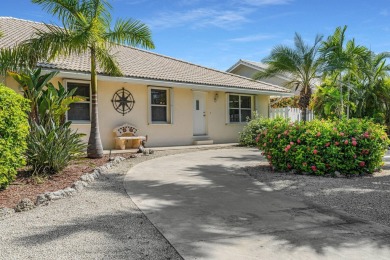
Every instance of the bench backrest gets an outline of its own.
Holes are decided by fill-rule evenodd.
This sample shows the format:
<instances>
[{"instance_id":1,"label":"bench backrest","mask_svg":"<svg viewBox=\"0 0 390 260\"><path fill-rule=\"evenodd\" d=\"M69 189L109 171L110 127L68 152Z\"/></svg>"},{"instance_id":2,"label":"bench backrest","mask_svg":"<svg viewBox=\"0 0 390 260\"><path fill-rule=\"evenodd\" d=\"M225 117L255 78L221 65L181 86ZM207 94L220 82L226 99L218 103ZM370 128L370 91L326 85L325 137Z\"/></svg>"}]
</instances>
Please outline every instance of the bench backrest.
<instances>
[{"instance_id":1,"label":"bench backrest","mask_svg":"<svg viewBox=\"0 0 390 260\"><path fill-rule=\"evenodd\" d=\"M138 129L133 126L129 124L125 124L123 125L118 127L113 130L117 137L124 136L135 136Z\"/></svg>"}]
</instances>

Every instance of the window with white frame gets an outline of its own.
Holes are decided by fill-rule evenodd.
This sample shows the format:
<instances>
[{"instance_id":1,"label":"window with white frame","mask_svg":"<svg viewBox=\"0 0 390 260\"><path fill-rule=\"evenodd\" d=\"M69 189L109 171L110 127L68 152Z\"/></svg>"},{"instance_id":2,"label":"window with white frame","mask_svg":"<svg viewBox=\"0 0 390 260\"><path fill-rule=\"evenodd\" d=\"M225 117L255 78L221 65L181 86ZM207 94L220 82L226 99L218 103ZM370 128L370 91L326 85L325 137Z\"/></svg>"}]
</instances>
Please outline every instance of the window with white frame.
<instances>
[{"instance_id":1,"label":"window with white frame","mask_svg":"<svg viewBox=\"0 0 390 260\"><path fill-rule=\"evenodd\" d=\"M170 123L171 119L170 118L170 92L168 88L151 87L149 92L150 98L150 119L151 123Z\"/></svg>"},{"instance_id":2,"label":"window with white frame","mask_svg":"<svg viewBox=\"0 0 390 260\"><path fill-rule=\"evenodd\" d=\"M251 118L253 109L253 96L249 95L231 94L229 94L228 102L229 116L229 122L232 123L246 122L248 117Z\"/></svg>"},{"instance_id":3,"label":"window with white frame","mask_svg":"<svg viewBox=\"0 0 390 260\"><path fill-rule=\"evenodd\" d=\"M85 82L67 82L67 90L70 91L76 88L76 90L74 94L74 96L79 96L84 98L84 100L79 102L77 102L70 104L69 109L67 112L67 120L72 121L89 122L91 118L91 111L90 84Z\"/></svg>"}]
</instances>

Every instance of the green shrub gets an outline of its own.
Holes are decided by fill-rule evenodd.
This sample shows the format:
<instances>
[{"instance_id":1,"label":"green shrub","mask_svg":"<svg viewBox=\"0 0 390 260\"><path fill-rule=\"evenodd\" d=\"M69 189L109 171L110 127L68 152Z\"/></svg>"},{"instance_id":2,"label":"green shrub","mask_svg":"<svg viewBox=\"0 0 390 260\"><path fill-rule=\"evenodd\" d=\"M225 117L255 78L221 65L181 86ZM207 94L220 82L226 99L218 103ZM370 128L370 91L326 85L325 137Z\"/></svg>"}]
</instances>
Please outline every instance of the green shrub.
<instances>
[{"instance_id":1,"label":"green shrub","mask_svg":"<svg viewBox=\"0 0 390 260\"><path fill-rule=\"evenodd\" d=\"M389 140L385 131L384 127L376 124L369 120L355 119L346 119L333 121L319 120L315 120L310 122L290 123L284 119L276 119L269 122L266 129L260 132L257 138L257 144L259 149L263 151L271 166L278 170L285 171L294 170L298 173L307 173L321 175L328 173L333 174L337 171L342 174L347 175L367 173L372 173L383 165L382 158L386 151L389 144Z\"/></svg>"},{"instance_id":2,"label":"green shrub","mask_svg":"<svg viewBox=\"0 0 390 260\"><path fill-rule=\"evenodd\" d=\"M2 189L9 185L9 183L13 181L17 173L16 169L24 165L25 164L24 153L26 149L26 138L29 130L27 113L29 110L29 105L28 101L11 89L5 86L0 84L0 189Z\"/></svg>"},{"instance_id":3,"label":"green shrub","mask_svg":"<svg viewBox=\"0 0 390 260\"><path fill-rule=\"evenodd\" d=\"M64 168L68 165L69 161L78 156L85 150L86 146L81 140L82 134L77 133L70 128L71 122L67 122L59 126L52 121L45 126L39 125L34 122L31 123L31 133L27 140L28 145L27 156L27 164L33 167L34 174L49 174L56 173Z\"/></svg>"},{"instance_id":4,"label":"green shrub","mask_svg":"<svg viewBox=\"0 0 390 260\"><path fill-rule=\"evenodd\" d=\"M253 147L256 146L256 138L261 131L265 129L265 127L269 124L271 119L270 119L254 116L254 119L250 120L247 124L243 129L243 131L239 133L239 141L240 145Z\"/></svg>"}]
</instances>

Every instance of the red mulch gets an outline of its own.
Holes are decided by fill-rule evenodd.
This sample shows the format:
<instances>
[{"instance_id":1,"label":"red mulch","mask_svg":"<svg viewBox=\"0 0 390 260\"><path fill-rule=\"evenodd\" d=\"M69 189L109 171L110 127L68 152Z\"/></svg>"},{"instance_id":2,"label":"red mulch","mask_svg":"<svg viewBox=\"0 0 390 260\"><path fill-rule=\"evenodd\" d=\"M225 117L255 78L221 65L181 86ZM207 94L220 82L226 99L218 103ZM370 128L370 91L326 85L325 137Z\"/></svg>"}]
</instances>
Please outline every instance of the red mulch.
<instances>
[{"instance_id":1,"label":"red mulch","mask_svg":"<svg viewBox=\"0 0 390 260\"><path fill-rule=\"evenodd\" d=\"M52 192L69 187L80 178L81 175L91 172L97 167L107 163L109 158L106 154L103 158L97 159L81 158L72 162L62 171L54 175L49 175L46 179L42 179L42 183L38 183L27 171L19 171L14 183L13 181L5 190L0 190L0 208L3 207L11 208L15 207L17 203L24 198L28 198L35 203L37 195L47 192ZM131 154L118 154L117 156L127 157Z\"/></svg>"}]
</instances>

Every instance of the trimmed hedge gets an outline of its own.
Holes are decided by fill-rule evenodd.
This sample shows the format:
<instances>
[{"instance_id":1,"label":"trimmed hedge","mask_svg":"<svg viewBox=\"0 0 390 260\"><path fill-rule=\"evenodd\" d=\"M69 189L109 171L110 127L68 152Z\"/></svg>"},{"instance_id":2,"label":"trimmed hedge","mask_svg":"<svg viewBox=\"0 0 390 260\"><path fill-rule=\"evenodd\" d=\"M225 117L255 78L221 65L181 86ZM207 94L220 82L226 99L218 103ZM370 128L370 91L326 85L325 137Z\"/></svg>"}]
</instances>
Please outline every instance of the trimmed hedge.
<instances>
[{"instance_id":1,"label":"trimmed hedge","mask_svg":"<svg viewBox=\"0 0 390 260\"><path fill-rule=\"evenodd\" d=\"M383 165L382 159L387 150L389 144L389 140L384 127L365 119L345 119L333 121L327 120L316 120L308 122L292 123L285 119L281 118L265 121L267 124L266 128L259 133L256 139L258 148L263 151L271 166L280 171L288 171L293 170L297 173L306 173L318 175L340 173L346 175L354 175L366 173L372 173Z\"/></svg>"},{"instance_id":2,"label":"trimmed hedge","mask_svg":"<svg viewBox=\"0 0 390 260\"><path fill-rule=\"evenodd\" d=\"M8 87L0 84L0 189L7 187L14 179L17 173L16 169L24 165L25 161L24 154L27 148L26 139L29 132L29 128L27 112L29 111L29 104L27 100Z\"/></svg>"}]
</instances>

